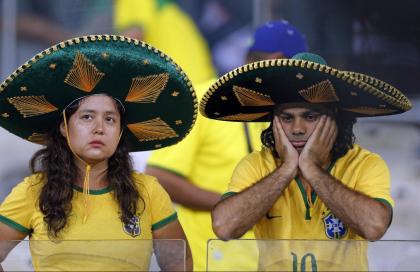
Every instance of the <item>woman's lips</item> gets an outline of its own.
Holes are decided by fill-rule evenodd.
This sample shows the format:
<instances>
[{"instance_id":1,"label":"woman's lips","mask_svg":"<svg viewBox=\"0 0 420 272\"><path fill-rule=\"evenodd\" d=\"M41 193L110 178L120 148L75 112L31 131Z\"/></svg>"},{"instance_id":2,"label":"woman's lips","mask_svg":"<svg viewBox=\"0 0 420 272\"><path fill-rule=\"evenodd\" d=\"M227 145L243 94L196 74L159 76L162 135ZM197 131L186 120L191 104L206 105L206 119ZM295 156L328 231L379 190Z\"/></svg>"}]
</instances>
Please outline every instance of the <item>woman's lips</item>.
<instances>
[{"instance_id":1,"label":"woman's lips","mask_svg":"<svg viewBox=\"0 0 420 272\"><path fill-rule=\"evenodd\" d=\"M89 145L94 146L102 146L105 144L101 141L91 141L89 144Z\"/></svg>"}]
</instances>

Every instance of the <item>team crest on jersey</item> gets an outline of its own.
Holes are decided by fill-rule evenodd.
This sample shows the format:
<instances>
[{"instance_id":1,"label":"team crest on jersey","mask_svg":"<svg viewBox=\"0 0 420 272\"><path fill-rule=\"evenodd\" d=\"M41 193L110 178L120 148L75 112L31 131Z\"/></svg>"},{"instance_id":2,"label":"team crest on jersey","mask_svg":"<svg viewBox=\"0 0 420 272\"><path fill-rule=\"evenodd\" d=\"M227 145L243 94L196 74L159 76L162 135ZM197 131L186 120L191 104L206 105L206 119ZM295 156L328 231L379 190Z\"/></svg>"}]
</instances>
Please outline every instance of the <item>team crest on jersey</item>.
<instances>
[{"instance_id":1,"label":"team crest on jersey","mask_svg":"<svg viewBox=\"0 0 420 272\"><path fill-rule=\"evenodd\" d=\"M340 239L347 233L347 229L343 222L332 213L329 213L323 220L324 222L324 226L326 235L329 239L333 239L336 240Z\"/></svg>"},{"instance_id":2,"label":"team crest on jersey","mask_svg":"<svg viewBox=\"0 0 420 272\"><path fill-rule=\"evenodd\" d=\"M140 221L139 217L135 216L134 216L130 219L129 223L125 224L123 222L123 226L124 232L128 234L133 237L139 236L141 232L140 227Z\"/></svg>"}]
</instances>

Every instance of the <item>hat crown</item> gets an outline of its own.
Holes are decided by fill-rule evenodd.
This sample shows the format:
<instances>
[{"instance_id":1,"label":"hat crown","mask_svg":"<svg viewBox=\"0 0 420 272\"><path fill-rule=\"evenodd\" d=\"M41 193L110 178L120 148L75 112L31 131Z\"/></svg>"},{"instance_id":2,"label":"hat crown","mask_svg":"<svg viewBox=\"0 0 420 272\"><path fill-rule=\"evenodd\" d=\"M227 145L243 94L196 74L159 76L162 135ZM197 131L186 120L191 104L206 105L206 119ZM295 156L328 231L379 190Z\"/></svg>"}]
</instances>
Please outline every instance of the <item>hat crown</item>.
<instances>
[{"instance_id":1,"label":"hat crown","mask_svg":"<svg viewBox=\"0 0 420 272\"><path fill-rule=\"evenodd\" d=\"M307 52L302 52L304 53L299 53L293 56L292 59L310 61L316 63L322 64L323 65L327 65L327 63L324 58L316 54Z\"/></svg>"}]
</instances>

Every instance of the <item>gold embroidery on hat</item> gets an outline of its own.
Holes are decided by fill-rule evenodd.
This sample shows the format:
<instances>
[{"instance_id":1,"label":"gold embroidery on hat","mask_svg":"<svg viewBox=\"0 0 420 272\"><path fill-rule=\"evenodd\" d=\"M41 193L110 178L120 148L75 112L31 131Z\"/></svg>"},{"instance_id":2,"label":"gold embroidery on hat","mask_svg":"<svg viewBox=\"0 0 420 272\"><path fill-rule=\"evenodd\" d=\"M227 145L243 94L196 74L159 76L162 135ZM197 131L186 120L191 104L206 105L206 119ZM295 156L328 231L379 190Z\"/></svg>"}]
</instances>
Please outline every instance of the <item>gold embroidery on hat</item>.
<instances>
[{"instance_id":1,"label":"gold embroidery on hat","mask_svg":"<svg viewBox=\"0 0 420 272\"><path fill-rule=\"evenodd\" d=\"M29 89L25 86L21 86L20 89L21 92L25 92Z\"/></svg>"},{"instance_id":2,"label":"gold embroidery on hat","mask_svg":"<svg viewBox=\"0 0 420 272\"><path fill-rule=\"evenodd\" d=\"M301 80L304 76L302 75L304 74L299 73L295 75L297 76L296 77Z\"/></svg>"},{"instance_id":3,"label":"gold embroidery on hat","mask_svg":"<svg viewBox=\"0 0 420 272\"><path fill-rule=\"evenodd\" d=\"M109 58L109 54L105 52L102 53L102 58L106 60L110 59Z\"/></svg>"},{"instance_id":4,"label":"gold embroidery on hat","mask_svg":"<svg viewBox=\"0 0 420 272\"><path fill-rule=\"evenodd\" d=\"M144 65L148 65L150 63L148 59L144 59L143 62Z\"/></svg>"},{"instance_id":5,"label":"gold embroidery on hat","mask_svg":"<svg viewBox=\"0 0 420 272\"><path fill-rule=\"evenodd\" d=\"M47 142L46 137L46 135L45 134L37 133L32 133L32 135L31 135L26 139L29 141L34 143L43 145Z\"/></svg>"},{"instance_id":6,"label":"gold embroidery on hat","mask_svg":"<svg viewBox=\"0 0 420 272\"><path fill-rule=\"evenodd\" d=\"M157 144L156 143L155 148L161 148L163 146L161 144Z\"/></svg>"},{"instance_id":7,"label":"gold embroidery on hat","mask_svg":"<svg viewBox=\"0 0 420 272\"><path fill-rule=\"evenodd\" d=\"M262 94L252 90L245 88L237 86L233 86L233 90L239 102L240 102L242 106L271 106L276 104L272 101L270 96Z\"/></svg>"},{"instance_id":8,"label":"gold embroidery on hat","mask_svg":"<svg viewBox=\"0 0 420 272\"><path fill-rule=\"evenodd\" d=\"M345 108L344 110L353 112L358 113L369 115L375 115L386 114L396 112L396 110L390 109L379 108L369 107L358 107L356 108Z\"/></svg>"},{"instance_id":9,"label":"gold embroidery on hat","mask_svg":"<svg viewBox=\"0 0 420 272\"><path fill-rule=\"evenodd\" d=\"M269 114L269 112L264 112L260 113L241 113L233 115L223 116L225 117L218 118L219 120L234 121L253 121L258 119Z\"/></svg>"},{"instance_id":10,"label":"gold embroidery on hat","mask_svg":"<svg viewBox=\"0 0 420 272\"><path fill-rule=\"evenodd\" d=\"M131 86L125 101L139 103L155 103L157 99L166 86L169 78L169 73L160 73L162 74L153 75L145 77L137 77L132 79Z\"/></svg>"},{"instance_id":11,"label":"gold embroidery on hat","mask_svg":"<svg viewBox=\"0 0 420 272\"><path fill-rule=\"evenodd\" d=\"M177 125L181 125L183 123L182 120L176 120L175 123Z\"/></svg>"},{"instance_id":12,"label":"gold embroidery on hat","mask_svg":"<svg viewBox=\"0 0 420 272\"><path fill-rule=\"evenodd\" d=\"M14 106L23 116L25 118L44 114L55 111L58 109L46 100L44 96L25 96L23 97L15 97L7 98L8 102Z\"/></svg>"},{"instance_id":13,"label":"gold embroidery on hat","mask_svg":"<svg viewBox=\"0 0 420 272\"><path fill-rule=\"evenodd\" d=\"M165 140L163 139L178 137L178 134L166 123L158 117L154 119L146 121L133 124L128 124L127 126L130 130L137 138L140 142L158 140Z\"/></svg>"},{"instance_id":14,"label":"gold embroidery on hat","mask_svg":"<svg viewBox=\"0 0 420 272\"><path fill-rule=\"evenodd\" d=\"M177 97L179 94L179 92L175 91L174 90L171 94L172 96Z\"/></svg>"},{"instance_id":15,"label":"gold embroidery on hat","mask_svg":"<svg viewBox=\"0 0 420 272\"><path fill-rule=\"evenodd\" d=\"M255 80L256 83L262 83L262 79L258 77L256 77Z\"/></svg>"},{"instance_id":16,"label":"gold embroidery on hat","mask_svg":"<svg viewBox=\"0 0 420 272\"><path fill-rule=\"evenodd\" d=\"M221 100L226 101L229 99L225 96L221 96L221 98L220 96Z\"/></svg>"},{"instance_id":17,"label":"gold embroidery on hat","mask_svg":"<svg viewBox=\"0 0 420 272\"><path fill-rule=\"evenodd\" d=\"M353 96L358 96L358 93L356 92L350 92L350 95Z\"/></svg>"},{"instance_id":18,"label":"gold embroidery on hat","mask_svg":"<svg viewBox=\"0 0 420 272\"><path fill-rule=\"evenodd\" d=\"M0 115L5 118L7 118L11 116L6 112Z\"/></svg>"},{"instance_id":19,"label":"gold embroidery on hat","mask_svg":"<svg viewBox=\"0 0 420 272\"><path fill-rule=\"evenodd\" d=\"M66 77L64 82L72 86L85 92L91 92L104 75L104 73L100 72L84 55L78 52L76 55L72 68Z\"/></svg>"},{"instance_id":20,"label":"gold embroidery on hat","mask_svg":"<svg viewBox=\"0 0 420 272\"><path fill-rule=\"evenodd\" d=\"M219 112L214 112L213 114L217 116L221 115L220 114Z\"/></svg>"},{"instance_id":21,"label":"gold embroidery on hat","mask_svg":"<svg viewBox=\"0 0 420 272\"><path fill-rule=\"evenodd\" d=\"M54 70L56 68L57 64L55 63L51 63L49 66L50 69Z\"/></svg>"},{"instance_id":22,"label":"gold embroidery on hat","mask_svg":"<svg viewBox=\"0 0 420 272\"><path fill-rule=\"evenodd\" d=\"M334 88L332 84L329 80L324 80L306 89L300 90L299 93L305 100L311 103L339 102L339 99L336 94Z\"/></svg>"}]
</instances>

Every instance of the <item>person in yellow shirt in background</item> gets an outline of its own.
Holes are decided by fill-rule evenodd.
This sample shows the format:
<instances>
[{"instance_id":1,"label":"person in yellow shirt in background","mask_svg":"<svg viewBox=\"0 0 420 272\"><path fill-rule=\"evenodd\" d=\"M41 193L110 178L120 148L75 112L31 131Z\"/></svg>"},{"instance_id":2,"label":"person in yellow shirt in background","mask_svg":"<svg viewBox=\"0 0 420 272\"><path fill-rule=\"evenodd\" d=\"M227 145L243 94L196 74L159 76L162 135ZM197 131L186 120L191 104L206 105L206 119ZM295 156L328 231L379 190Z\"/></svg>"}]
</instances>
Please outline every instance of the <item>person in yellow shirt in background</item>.
<instances>
[{"instance_id":1,"label":"person in yellow shirt in background","mask_svg":"<svg viewBox=\"0 0 420 272\"><path fill-rule=\"evenodd\" d=\"M239 122L216 122L199 115L195 127L185 141L167 149L154 151L149 158L145 172L157 177L159 181L168 192L172 200L179 204L177 208L179 219L185 231L192 250L194 262L194 270L199 271L206 270L207 240L216 238L211 226L210 210L218 202L230 179L232 171L241 158L248 154L261 148L260 139L261 132L268 126L264 123L256 123L250 124ZM247 62L264 59L285 58L290 57L296 53L306 51L307 47L304 37L294 26L284 21L271 21L259 27L255 32L247 57ZM235 261L237 270L246 269L256 269L256 263L238 257ZM197 98L201 98L214 80L206 83L196 88ZM253 238L250 232L243 238Z\"/></svg>"},{"instance_id":2,"label":"person in yellow shirt in background","mask_svg":"<svg viewBox=\"0 0 420 272\"><path fill-rule=\"evenodd\" d=\"M262 133L261 138L265 148L244 157L234 170L227 192L213 210L213 228L218 237L224 240L236 239L252 228L257 239L280 239L327 240L332 242L321 246L315 243L305 251L293 246L294 241L290 241L290 248L281 246L288 244L278 242L276 250L267 243L260 242L260 270L297 271L310 267L315 271L333 270L362 271L368 270L366 243L333 243L340 240L377 240L382 237L391 223L393 202L390 192L390 175L386 163L380 156L362 148L354 142L353 126L357 117L370 117L402 113L411 108L411 103L402 93L392 86L375 78L357 73L338 70L328 66L322 57L309 53L300 53L287 60L269 60L242 66L228 73L213 84L200 103L200 111L206 117L222 121L271 122L270 127Z\"/></svg>"},{"instance_id":3,"label":"person in yellow shirt in background","mask_svg":"<svg viewBox=\"0 0 420 272\"><path fill-rule=\"evenodd\" d=\"M194 85L199 84L215 77L216 74L213 66L209 49L206 42L199 31L195 24L189 16L181 10L175 2L170 0L116 0L114 10L114 22L115 30L125 36L144 41L158 48L169 55L176 62L181 66Z\"/></svg>"}]
</instances>

